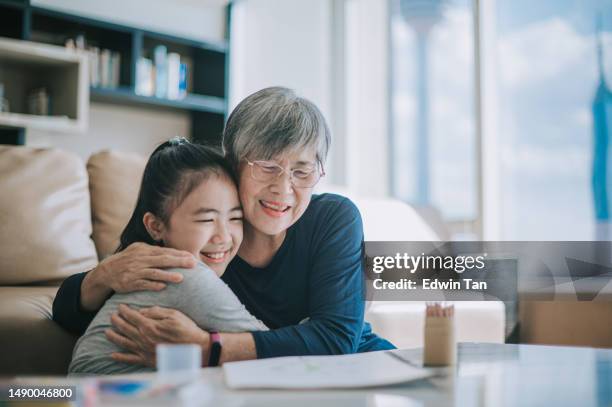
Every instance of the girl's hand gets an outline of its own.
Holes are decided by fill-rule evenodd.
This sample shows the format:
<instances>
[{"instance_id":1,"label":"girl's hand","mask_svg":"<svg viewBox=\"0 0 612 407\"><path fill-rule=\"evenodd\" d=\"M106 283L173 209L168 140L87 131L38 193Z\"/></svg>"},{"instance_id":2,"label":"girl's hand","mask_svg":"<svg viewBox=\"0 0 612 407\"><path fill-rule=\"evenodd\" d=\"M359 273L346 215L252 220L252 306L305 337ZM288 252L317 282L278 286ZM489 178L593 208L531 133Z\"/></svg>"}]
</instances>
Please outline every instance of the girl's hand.
<instances>
[{"instance_id":1,"label":"girl's hand","mask_svg":"<svg viewBox=\"0 0 612 407\"><path fill-rule=\"evenodd\" d=\"M125 293L136 291L159 291L165 288L167 283L177 283L182 281L182 274L163 270L165 268L172 268L176 267L189 268L195 267L197 261L190 253L173 249L154 246L143 243L133 243L128 248L105 259L94 269L86 275L81 288L81 306L86 310L91 311L98 310L112 292Z\"/></svg>"},{"instance_id":2,"label":"girl's hand","mask_svg":"<svg viewBox=\"0 0 612 407\"><path fill-rule=\"evenodd\" d=\"M145 308L138 311L124 305L119 305L119 312L112 315L111 321L115 330L107 329L106 334L107 338L112 342L128 351L123 353L112 353L112 358L117 361L132 364L141 364L149 366L155 366L155 346L160 343L192 343L200 345L203 350L203 360L209 360L207 355L209 340L209 334L200 328L189 318L178 310L159 307Z\"/></svg>"}]
</instances>

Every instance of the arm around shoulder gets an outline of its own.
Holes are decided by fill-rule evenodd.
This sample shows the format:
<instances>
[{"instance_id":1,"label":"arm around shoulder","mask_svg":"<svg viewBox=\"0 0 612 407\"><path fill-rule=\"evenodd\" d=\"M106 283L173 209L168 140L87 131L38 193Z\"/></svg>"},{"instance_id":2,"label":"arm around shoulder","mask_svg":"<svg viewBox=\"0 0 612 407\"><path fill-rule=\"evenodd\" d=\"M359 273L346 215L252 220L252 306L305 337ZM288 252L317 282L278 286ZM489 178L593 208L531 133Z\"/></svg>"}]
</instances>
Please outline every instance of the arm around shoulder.
<instances>
[{"instance_id":1,"label":"arm around shoulder","mask_svg":"<svg viewBox=\"0 0 612 407\"><path fill-rule=\"evenodd\" d=\"M81 288L83 281L89 272L85 272L70 276L63 281L57 293L53 303L53 320L65 329L74 334L80 335L84 333L87 327L97 312L84 310L81 306Z\"/></svg>"}]
</instances>

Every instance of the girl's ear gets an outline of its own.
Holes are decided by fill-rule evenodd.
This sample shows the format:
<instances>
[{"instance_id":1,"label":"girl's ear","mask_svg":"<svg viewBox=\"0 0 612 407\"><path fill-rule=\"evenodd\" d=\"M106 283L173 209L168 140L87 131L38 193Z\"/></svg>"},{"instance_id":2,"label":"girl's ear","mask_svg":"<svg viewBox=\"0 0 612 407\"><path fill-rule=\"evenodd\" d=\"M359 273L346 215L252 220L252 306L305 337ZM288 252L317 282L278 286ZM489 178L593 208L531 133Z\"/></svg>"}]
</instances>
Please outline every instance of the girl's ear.
<instances>
[{"instance_id":1,"label":"girl's ear","mask_svg":"<svg viewBox=\"0 0 612 407\"><path fill-rule=\"evenodd\" d=\"M143 218L143 223L146 229L149 234L155 241L159 241L163 240L164 226L163 222L150 212L146 212Z\"/></svg>"}]
</instances>

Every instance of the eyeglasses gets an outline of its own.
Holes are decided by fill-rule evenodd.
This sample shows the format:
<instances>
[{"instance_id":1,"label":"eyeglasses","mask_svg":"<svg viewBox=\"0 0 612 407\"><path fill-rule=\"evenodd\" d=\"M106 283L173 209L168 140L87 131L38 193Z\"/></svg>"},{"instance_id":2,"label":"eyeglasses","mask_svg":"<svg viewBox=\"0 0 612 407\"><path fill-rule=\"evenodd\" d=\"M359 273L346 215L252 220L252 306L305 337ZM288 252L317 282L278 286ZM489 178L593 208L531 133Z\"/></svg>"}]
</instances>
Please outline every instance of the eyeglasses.
<instances>
[{"instance_id":1,"label":"eyeglasses","mask_svg":"<svg viewBox=\"0 0 612 407\"><path fill-rule=\"evenodd\" d=\"M255 161L251 162L247 158L247 162L251 170L251 176L254 180L262 182L271 182L279 178L284 173L288 174L292 185L297 188L309 188L314 187L325 174L321 164L321 169L319 170L319 165L311 166L302 166L287 170L273 161Z\"/></svg>"}]
</instances>

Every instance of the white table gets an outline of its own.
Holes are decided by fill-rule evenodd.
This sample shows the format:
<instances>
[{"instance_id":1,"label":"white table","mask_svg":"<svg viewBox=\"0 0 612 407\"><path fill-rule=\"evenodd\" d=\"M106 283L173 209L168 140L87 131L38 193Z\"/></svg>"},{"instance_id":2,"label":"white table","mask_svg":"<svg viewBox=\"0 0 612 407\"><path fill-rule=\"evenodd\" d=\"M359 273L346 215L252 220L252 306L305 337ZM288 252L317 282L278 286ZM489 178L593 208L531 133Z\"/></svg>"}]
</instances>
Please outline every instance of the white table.
<instances>
[{"instance_id":1,"label":"white table","mask_svg":"<svg viewBox=\"0 0 612 407\"><path fill-rule=\"evenodd\" d=\"M200 396L190 401L189 405L240 407L254 406L269 407L401 407L424 406L578 406L582 407L597 406L612 407L612 350L587 348L526 345L460 343L458 351L458 366L440 369L437 377L401 385L379 388L350 390L302 391L255 390L243 391L229 390L224 386L221 368L202 369ZM420 364L422 349L396 350L415 364Z\"/></svg>"}]
</instances>

